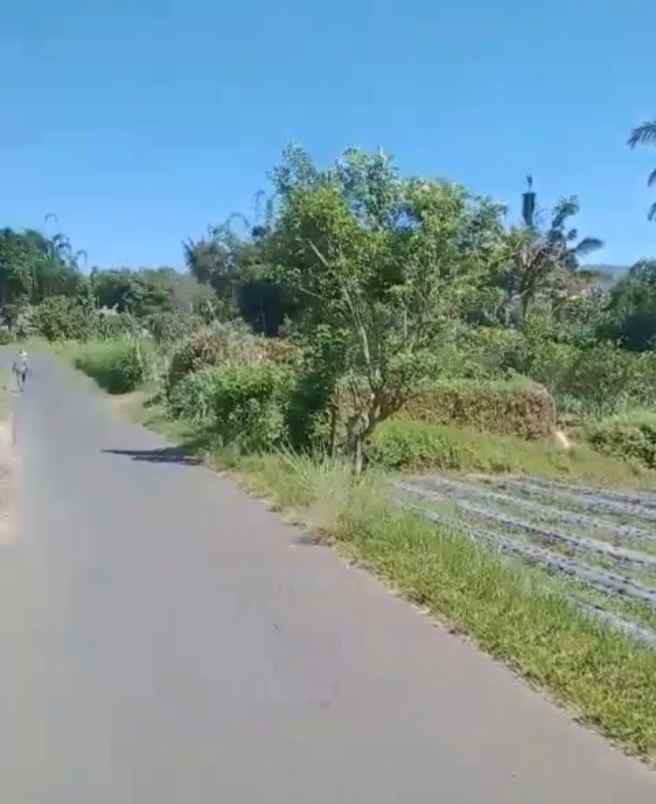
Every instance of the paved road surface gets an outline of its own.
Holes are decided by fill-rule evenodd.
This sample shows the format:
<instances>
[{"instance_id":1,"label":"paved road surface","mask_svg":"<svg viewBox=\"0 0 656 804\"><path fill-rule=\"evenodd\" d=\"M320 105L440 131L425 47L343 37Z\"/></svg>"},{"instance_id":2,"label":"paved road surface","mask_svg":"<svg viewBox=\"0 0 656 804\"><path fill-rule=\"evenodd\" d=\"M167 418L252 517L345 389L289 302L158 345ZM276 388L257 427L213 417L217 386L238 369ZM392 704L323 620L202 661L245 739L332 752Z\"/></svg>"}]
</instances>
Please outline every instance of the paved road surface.
<instances>
[{"instance_id":1,"label":"paved road surface","mask_svg":"<svg viewBox=\"0 0 656 804\"><path fill-rule=\"evenodd\" d=\"M350 803L541 804L548 802L655 804L656 776L580 728L503 669L455 637L433 627L411 608L359 571L347 569L331 550L302 544L297 533L224 480L199 467L183 464L158 438L111 415L105 400L83 388L66 370L44 357L34 359L34 375L18 407L16 422L26 506L20 539L0 549L0 801L10 804L326 804Z\"/></svg>"}]
</instances>

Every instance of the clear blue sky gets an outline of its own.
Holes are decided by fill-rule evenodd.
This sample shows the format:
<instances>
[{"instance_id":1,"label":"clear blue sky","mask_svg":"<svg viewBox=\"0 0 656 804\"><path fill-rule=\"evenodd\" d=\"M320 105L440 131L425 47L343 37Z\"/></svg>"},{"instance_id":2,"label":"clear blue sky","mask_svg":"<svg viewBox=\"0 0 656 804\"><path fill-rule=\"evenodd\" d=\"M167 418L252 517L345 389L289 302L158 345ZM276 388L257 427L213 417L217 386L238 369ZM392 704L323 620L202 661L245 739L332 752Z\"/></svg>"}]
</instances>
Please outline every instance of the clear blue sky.
<instances>
[{"instance_id":1,"label":"clear blue sky","mask_svg":"<svg viewBox=\"0 0 656 804\"><path fill-rule=\"evenodd\" d=\"M646 222L646 209L656 195L644 186L650 168L656 167L656 148L631 152L625 144L631 126L656 116L653 37L656 30L656 6L646 0L580 0L564 6L515 0L457 0L282 2L219 3L214 0L115 0L105 3L24 0L0 19L0 225L42 227L44 213L55 212L76 246L88 250L91 265L182 265L180 242L236 209L248 210L287 140L299 140L323 164L347 146L383 147L395 155L403 173L444 176L509 203L515 217L526 172L533 172L541 204L547 206L566 193L580 195L580 233L600 236L608 242L598 261L625 263L656 252L656 225Z\"/></svg>"}]
</instances>

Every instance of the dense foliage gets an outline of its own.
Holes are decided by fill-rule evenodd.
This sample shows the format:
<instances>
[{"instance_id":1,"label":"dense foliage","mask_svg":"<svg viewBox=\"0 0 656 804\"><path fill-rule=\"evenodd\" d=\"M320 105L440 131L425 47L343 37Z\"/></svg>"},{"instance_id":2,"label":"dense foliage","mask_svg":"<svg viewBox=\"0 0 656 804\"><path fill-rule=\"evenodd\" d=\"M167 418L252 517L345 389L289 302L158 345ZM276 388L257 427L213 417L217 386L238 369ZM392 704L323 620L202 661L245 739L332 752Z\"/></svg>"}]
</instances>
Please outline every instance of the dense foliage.
<instances>
[{"instance_id":1,"label":"dense foliage","mask_svg":"<svg viewBox=\"0 0 656 804\"><path fill-rule=\"evenodd\" d=\"M156 367L156 360L149 342L127 337L110 341L90 342L79 350L75 358L75 366L99 382L98 384L112 394L126 393L134 390L144 383L153 378Z\"/></svg>"},{"instance_id":2,"label":"dense foliage","mask_svg":"<svg viewBox=\"0 0 656 804\"><path fill-rule=\"evenodd\" d=\"M289 390L293 381L291 373L284 367L271 362L211 367L188 375L176 385L171 394L170 405L175 414L211 427L221 444L232 444L246 451L266 450L286 444L285 414L290 395Z\"/></svg>"},{"instance_id":3,"label":"dense foliage","mask_svg":"<svg viewBox=\"0 0 656 804\"><path fill-rule=\"evenodd\" d=\"M644 259L614 284L603 271L580 262L603 244L597 237L580 237L574 221L579 209L576 197L564 197L550 210L540 209L531 178L522 198L522 218L509 226L503 206L446 181L402 176L388 154L349 148L328 168L319 168L302 148L290 145L271 174L271 191L258 193L253 211L210 226L205 236L183 243L188 274L165 268L80 271L81 254L62 233L49 237L34 230L0 230L0 302L5 324L2 339L40 335L51 341L89 342L78 363L112 390L128 390L152 376L142 355L157 352L158 375L172 412L213 429L223 443L234 442L242 449L268 449L284 443L298 450L350 454L358 472L374 447L377 428L389 418L470 426L493 432L540 439L553 431L559 417L567 424L586 424L585 432L593 439L592 419L652 406L656 395L656 261ZM623 439L594 431L594 444L607 451ZM650 142L650 129L642 127L631 142Z\"/></svg>"},{"instance_id":4,"label":"dense foliage","mask_svg":"<svg viewBox=\"0 0 656 804\"><path fill-rule=\"evenodd\" d=\"M588 426L587 431L588 440L597 449L602 452L652 469L656 468L656 412L638 410L626 415L615 416L604 420L591 422Z\"/></svg>"}]
</instances>

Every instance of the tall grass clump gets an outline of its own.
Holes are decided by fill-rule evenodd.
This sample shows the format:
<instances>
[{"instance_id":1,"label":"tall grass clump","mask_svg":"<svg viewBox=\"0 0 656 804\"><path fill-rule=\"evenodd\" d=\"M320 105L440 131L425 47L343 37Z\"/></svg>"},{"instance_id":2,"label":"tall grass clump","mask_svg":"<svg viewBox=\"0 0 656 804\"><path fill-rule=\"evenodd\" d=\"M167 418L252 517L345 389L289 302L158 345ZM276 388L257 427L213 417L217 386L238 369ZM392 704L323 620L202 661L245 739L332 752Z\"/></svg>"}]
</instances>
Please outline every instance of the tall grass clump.
<instances>
[{"instance_id":1,"label":"tall grass clump","mask_svg":"<svg viewBox=\"0 0 656 804\"><path fill-rule=\"evenodd\" d=\"M146 340L131 338L113 340L101 341L92 341L80 346L74 356L74 366L93 379L103 388L111 394L127 393L135 390L154 376L156 360L153 345Z\"/></svg>"}]
</instances>

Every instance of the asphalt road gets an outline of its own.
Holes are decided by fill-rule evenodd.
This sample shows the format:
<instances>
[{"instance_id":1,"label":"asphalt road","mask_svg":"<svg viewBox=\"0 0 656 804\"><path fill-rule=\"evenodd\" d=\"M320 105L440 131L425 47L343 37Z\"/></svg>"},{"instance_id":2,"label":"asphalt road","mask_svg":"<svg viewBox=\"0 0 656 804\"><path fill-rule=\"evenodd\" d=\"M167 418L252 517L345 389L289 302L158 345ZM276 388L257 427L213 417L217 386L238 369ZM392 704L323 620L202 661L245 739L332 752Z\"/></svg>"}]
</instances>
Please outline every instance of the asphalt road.
<instances>
[{"instance_id":1,"label":"asphalt road","mask_svg":"<svg viewBox=\"0 0 656 804\"><path fill-rule=\"evenodd\" d=\"M48 357L35 357L29 387L16 404L16 430L25 511L14 543L0 545L0 801L7 804L333 804L350 803L541 804L545 803L652 804L656 801L656 776L584 729L470 645L436 627L361 571L347 568L331 549L304 544L298 533L227 481L183 461L157 437L112 415L106 402Z\"/></svg>"}]
</instances>

